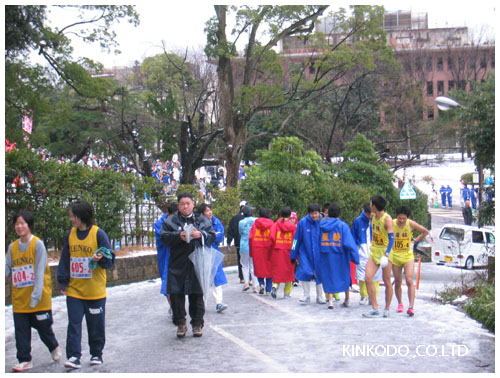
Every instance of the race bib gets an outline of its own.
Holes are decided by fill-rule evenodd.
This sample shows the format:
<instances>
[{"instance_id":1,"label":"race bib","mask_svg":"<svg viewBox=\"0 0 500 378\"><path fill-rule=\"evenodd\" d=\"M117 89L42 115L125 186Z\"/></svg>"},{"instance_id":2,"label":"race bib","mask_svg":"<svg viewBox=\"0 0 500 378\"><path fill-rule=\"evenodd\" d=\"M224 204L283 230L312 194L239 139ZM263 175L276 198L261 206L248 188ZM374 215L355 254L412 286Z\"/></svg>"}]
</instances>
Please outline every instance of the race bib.
<instances>
[{"instance_id":1,"label":"race bib","mask_svg":"<svg viewBox=\"0 0 500 378\"><path fill-rule=\"evenodd\" d=\"M34 286L35 282L35 278L33 265L25 265L21 266L12 268L12 278L14 287L19 288L30 286Z\"/></svg>"},{"instance_id":2,"label":"race bib","mask_svg":"<svg viewBox=\"0 0 500 378\"><path fill-rule=\"evenodd\" d=\"M71 257L70 260L71 278L79 278L88 279L92 278L92 270L89 269L89 263L92 257Z\"/></svg>"},{"instance_id":3,"label":"race bib","mask_svg":"<svg viewBox=\"0 0 500 378\"><path fill-rule=\"evenodd\" d=\"M393 247L394 251L400 252L404 252L409 250L410 248L410 241L406 240L396 240Z\"/></svg>"}]
</instances>

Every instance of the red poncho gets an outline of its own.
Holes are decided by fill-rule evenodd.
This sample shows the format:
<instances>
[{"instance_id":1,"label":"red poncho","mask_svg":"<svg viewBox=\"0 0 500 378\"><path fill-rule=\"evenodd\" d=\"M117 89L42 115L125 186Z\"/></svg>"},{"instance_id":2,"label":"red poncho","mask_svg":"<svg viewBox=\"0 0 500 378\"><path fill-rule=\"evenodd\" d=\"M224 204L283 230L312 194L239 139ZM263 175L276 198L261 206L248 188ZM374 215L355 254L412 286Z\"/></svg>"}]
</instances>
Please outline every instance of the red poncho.
<instances>
[{"instance_id":1,"label":"red poncho","mask_svg":"<svg viewBox=\"0 0 500 378\"><path fill-rule=\"evenodd\" d=\"M297 225L285 219L279 218L273 226L272 228L270 237L272 242L271 253L271 266L272 280L273 282L282 283L291 282L295 280L294 269L294 264L292 264L290 257L290 253Z\"/></svg>"},{"instance_id":2,"label":"red poncho","mask_svg":"<svg viewBox=\"0 0 500 378\"><path fill-rule=\"evenodd\" d=\"M250 255L253 259L254 271L255 276L259 278L271 278L271 264L270 260L271 242L270 237L271 229L274 223L271 219L261 217L256 219L250 231L249 238Z\"/></svg>"}]
</instances>

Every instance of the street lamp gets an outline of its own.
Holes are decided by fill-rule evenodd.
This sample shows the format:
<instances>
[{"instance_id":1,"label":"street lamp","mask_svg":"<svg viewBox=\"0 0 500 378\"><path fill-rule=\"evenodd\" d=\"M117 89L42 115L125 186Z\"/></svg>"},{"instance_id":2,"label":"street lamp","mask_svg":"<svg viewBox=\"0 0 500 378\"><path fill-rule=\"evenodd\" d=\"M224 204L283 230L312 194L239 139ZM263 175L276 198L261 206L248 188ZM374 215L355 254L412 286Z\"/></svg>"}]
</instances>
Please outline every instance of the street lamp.
<instances>
[{"instance_id":1,"label":"street lamp","mask_svg":"<svg viewBox=\"0 0 500 378\"><path fill-rule=\"evenodd\" d=\"M447 111L454 108L460 107L466 109L466 108L453 99L445 96L439 96L435 98L438 109L442 111ZM479 163L477 167L479 176L479 191L478 195L479 205L482 201L482 186L483 174L482 165Z\"/></svg>"}]
</instances>

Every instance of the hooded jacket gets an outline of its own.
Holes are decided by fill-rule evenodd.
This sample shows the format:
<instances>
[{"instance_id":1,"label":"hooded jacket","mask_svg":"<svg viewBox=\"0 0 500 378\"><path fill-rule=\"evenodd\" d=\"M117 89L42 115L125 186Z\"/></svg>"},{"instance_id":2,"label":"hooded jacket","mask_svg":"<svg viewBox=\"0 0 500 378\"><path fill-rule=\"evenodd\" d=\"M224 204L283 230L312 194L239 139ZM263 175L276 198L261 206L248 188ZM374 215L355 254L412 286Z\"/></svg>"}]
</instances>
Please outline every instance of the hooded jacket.
<instances>
[{"instance_id":1,"label":"hooded jacket","mask_svg":"<svg viewBox=\"0 0 500 378\"><path fill-rule=\"evenodd\" d=\"M356 279L359 281L365 281L366 266L370 253L370 249L372 234L371 220L364 215L364 211L362 210L360 215L355 219L352 226L351 233L358 248L358 251L360 263L356 267ZM373 280L378 281L382 280L382 271L379 267Z\"/></svg>"},{"instance_id":2,"label":"hooded jacket","mask_svg":"<svg viewBox=\"0 0 500 378\"><path fill-rule=\"evenodd\" d=\"M268 218L259 217L254 222L250 231L249 238L250 255L253 259L254 271L255 276L259 278L271 278L271 263L270 259L271 247L271 238L270 240L271 229L274 224L273 220Z\"/></svg>"},{"instance_id":3,"label":"hooded jacket","mask_svg":"<svg viewBox=\"0 0 500 378\"><path fill-rule=\"evenodd\" d=\"M289 258L294 259L298 258L298 266L295 275L295 279L302 281L311 281L314 275L314 271L318 272L319 260L319 221L313 221L309 214L300 220L297 227L292 247ZM316 277L316 284L321 284L320 277Z\"/></svg>"},{"instance_id":4,"label":"hooded jacket","mask_svg":"<svg viewBox=\"0 0 500 378\"><path fill-rule=\"evenodd\" d=\"M253 224L257 218L252 216L247 216L241 220L240 221L238 226L240 235L240 254L249 254L249 235L251 228Z\"/></svg>"},{"instance_id":5,"label":"hooded jacket","mask_svg":"<svg viewBox=\"0 0 500 378\"><path fill-rule=\"evenodd\" d=\"M290 259L290 250L291 250L297 226L286 218L279 218L271 229L271 234L270 236L272 245L271 248L271 266L272 280L273 282L284 283L294 281L294 265Z\"/></svg>"},{"instance_id":6,"label":"hooded jacket","mask_svg":"<svg viewBox=\"0 0 500 378\"><path fill-rule=\"evenodd\" d=\"M337 218L326 218L320 222L320 263L318 272L325 292L332 293L345 292L351 286L350 261L359 264L359 256L357 248L348 225L343 221Z\"/></svg>"},{"instance_id":7,"label":"hooded jacket","mask_svg":"<svg viewBox=\"0 0 500 378\"><path fill-rule=\"evenodd\" d=\"M217 217L213 216L211 222L216 235L216 241L212 244L212 248L216 249L216 250L220 251L219 244L224 241L224 233L225 229L221 221ZM218 268L216 274L214 278L214 286L219 286L227 283L227 278L223 270L223 264L222 261Z\"/></svg>"}]
</instances>

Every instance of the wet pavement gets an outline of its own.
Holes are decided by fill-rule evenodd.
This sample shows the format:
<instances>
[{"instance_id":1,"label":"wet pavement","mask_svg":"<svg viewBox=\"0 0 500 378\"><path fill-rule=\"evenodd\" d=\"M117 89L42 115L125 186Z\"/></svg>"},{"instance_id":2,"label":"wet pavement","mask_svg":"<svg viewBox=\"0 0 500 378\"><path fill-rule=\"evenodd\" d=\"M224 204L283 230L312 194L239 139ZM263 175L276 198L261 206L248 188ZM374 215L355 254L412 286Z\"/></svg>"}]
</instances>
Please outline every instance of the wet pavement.
<instances>
[{"instance_id":1,"label":"wet pavement","mask_svg":"<svg viewBox=\"0 0 500 378\"><path fill-rule=\"evenodd\" d=\"M436 291L475 272L423 263L413 319L396 311L397 301L393 299L389 318L366 319L361 316L370 307L359 305L359 293L351 292L351 308L342 307L343 295L333 310L315 303L315 296L312 289L312 304L303 305L297 302L302 293L301 287L294 287L291 299L283 299L283 288L278 293L278 299L243 291L235 272L228 273L228 283L224 288L224 300L230 307L222 314L216 312L213 297L208 300L203 338L194 338L190 326L185 339L176 338L176 328L167 315L168 307L166 299L160 294L160 280L151 281L109 288L106 309L106 344L103 355L104 365L90 366L85 324L83 326L82 355L82 368L73 372L98 373L220 373L263 373L404 372L441 373L445 372L466 373L495 372L495 336L451 305L443 305L431 299ZM61 364L53 363L47 350L36 333L32 333L33 372L59 373L69 371ZM64 297L53 298L54 330L64 351L67 319ZM5 372L9 372L16 359L11 306L6 306ZM382 285L378 298L380 304L384 303L384 289ZM402 292L406 308L407 302L405 286Z\"/></svg>"}]
</instances>

